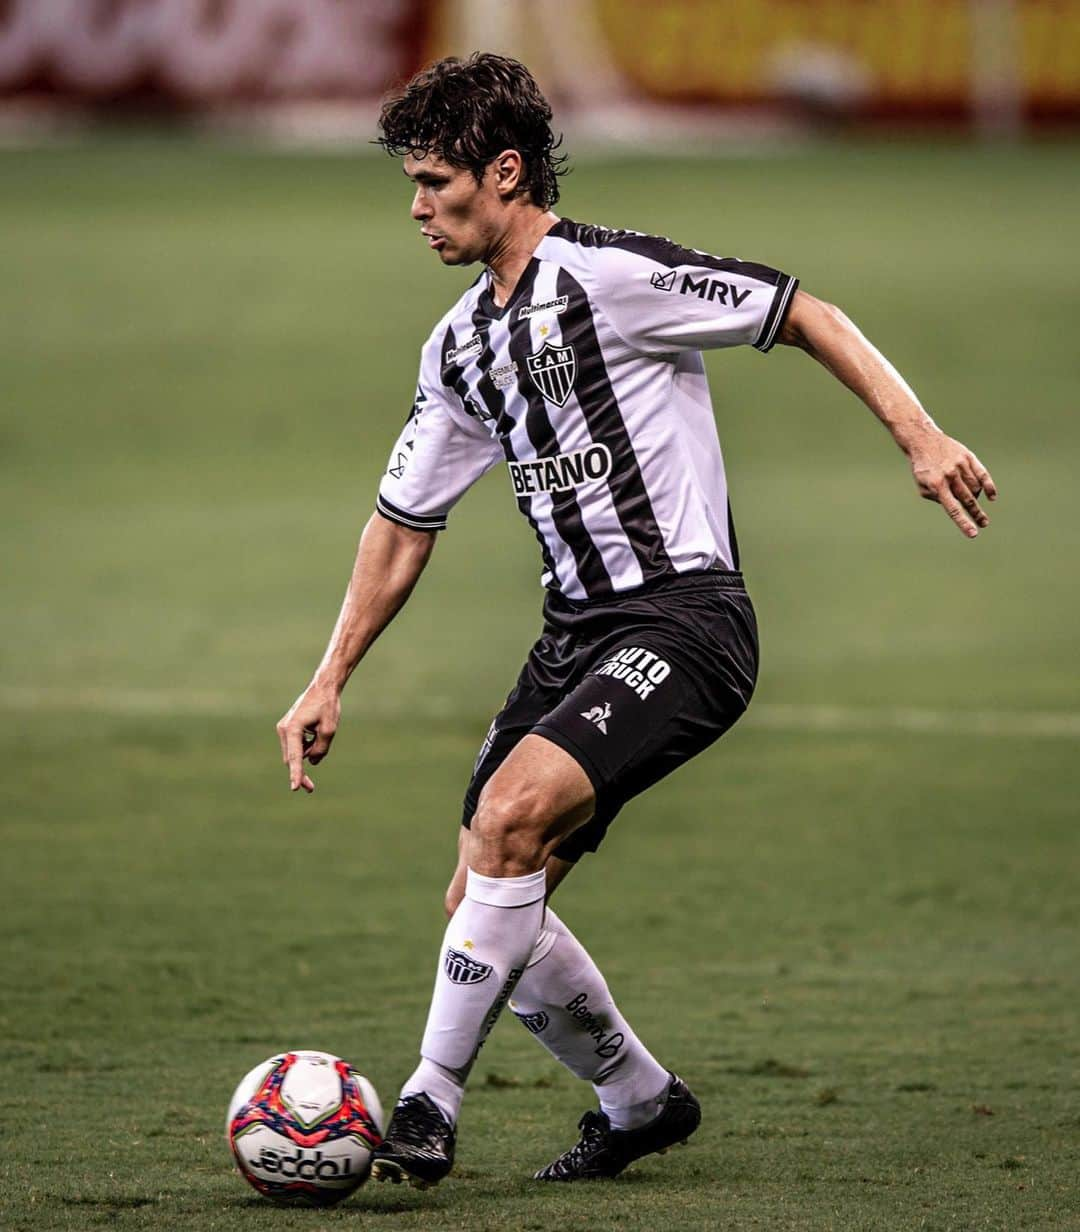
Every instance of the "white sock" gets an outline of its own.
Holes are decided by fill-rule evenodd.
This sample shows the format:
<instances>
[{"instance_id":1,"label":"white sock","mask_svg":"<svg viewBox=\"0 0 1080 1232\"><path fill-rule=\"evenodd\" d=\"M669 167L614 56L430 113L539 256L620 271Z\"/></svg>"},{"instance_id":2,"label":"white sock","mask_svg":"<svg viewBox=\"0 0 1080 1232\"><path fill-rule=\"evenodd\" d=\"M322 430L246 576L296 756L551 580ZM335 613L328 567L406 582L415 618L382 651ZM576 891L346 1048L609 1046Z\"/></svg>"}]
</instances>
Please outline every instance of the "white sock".
<instances>
[{"instance_id":1,"label":"white sock","mask_svg":"<svg viewBox=\"0 0 1080 1232\"><path fill-rule=\"evenodd\" d=\"M615 1129L635 1129L653 1120L662 1108L671 1076L650 1054L616 1007L603 977L588 953L548 907L536 947L510 1003L512 1011L556 1059L578 1077L592 1082L602 1109Z\"/></svg>"},{"instance_id":2,"label":"white sock","mask_svg":"<svg viewBox=\"0 0 1080 1232\"><path fill-rule=\"evenodd\" d=\"M457 1075L432 1061L422 1058L419 1065L402 1089L401 1097L422 1092L427 1094L451 1124L456 1124L464 1094L464 1087Z\"/></svg>"},{"instance_id":3,"label":"white sock","mask_svg":"<svg viewBox=\"0 0 1080 1232\"><path fill-rule=\"evenodd\" d=\"M544 912L545 878L544 870L518 877L489 878L468 869L464 898L446 929L430 1010L421 1046L422 1064L406 1085L403 1094L424 1090L453 1121L461 1101L449 1088L463 1088L477 1054L516 985L535 946ZM425 1067L424 1062L433 1063L437 1070Z\"/></svg>"}]
</instances>

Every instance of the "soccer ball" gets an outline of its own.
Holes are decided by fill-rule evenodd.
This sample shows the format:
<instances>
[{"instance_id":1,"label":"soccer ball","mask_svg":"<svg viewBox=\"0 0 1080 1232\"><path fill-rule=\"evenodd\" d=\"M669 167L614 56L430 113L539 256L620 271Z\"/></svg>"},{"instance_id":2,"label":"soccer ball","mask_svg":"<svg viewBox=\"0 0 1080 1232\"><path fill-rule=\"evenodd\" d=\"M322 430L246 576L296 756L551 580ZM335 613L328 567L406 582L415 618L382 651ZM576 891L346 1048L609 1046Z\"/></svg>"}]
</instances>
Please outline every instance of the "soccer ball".
<instances>
[{"instance_id":1,"label":"soccer ball","mask_svg":"<svg viewBox=\"0 0 1080 1232\"><path fill-rule=\"evenodd\" d=\"M292 1051L274 1056L250 1071L240 1082L229 1105L225 1136L242 1176L260 1193L281 1204L324 1207L336 1204L364 1183L370 1172L372 1150L382 1141L383 1115L379 1098L371 1083L339 1057L319 1051Z\"/></svg>"}]
</instances>

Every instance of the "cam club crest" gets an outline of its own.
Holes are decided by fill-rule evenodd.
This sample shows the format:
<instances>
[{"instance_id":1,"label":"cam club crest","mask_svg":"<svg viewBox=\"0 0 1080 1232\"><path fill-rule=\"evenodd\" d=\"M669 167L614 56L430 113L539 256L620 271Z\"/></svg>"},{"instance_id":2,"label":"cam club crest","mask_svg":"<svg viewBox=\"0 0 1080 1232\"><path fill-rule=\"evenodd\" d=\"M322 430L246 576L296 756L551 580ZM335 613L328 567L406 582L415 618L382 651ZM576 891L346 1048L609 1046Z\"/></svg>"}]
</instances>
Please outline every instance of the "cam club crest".
<instances>
[{"instance_id":1,"label":"cam club crest","mask_svg":"<svg viewBox=\"0 0 1080 1232\"><path fill-rule=\"evenodd\" d=\"M528 1031L535 1035L539 1034L545 1029L549 1022L549 1016L543 1011L539 1011L529 1014L522 1014L514 1011L515 1015Z\"/></svg>"},{"instance_id":2,"label":"cam club crest","mask_svg":"<svg viewBox=\"0 0 1080 1232\"><path fill-rule=\"evenodd\" d=\"M573 346L559 347L547 342L540 351L527 357L527 369L534 383L546 399L561 407L565 405L573 388L576 375L576 356Z\"/></svg>"},{"instance_id":3,"label":"cam club crest","mask_svg":"<svg viewBox=\"0 0 1080 1232\"><path fill-rule=\"evenodd\" d=\"M449 979L456 984L475 984L483 981L491 975L493 968L488 964L474 960L463 952L448 947L444 959L444 968Z\"/></svg>"}]
</instances>

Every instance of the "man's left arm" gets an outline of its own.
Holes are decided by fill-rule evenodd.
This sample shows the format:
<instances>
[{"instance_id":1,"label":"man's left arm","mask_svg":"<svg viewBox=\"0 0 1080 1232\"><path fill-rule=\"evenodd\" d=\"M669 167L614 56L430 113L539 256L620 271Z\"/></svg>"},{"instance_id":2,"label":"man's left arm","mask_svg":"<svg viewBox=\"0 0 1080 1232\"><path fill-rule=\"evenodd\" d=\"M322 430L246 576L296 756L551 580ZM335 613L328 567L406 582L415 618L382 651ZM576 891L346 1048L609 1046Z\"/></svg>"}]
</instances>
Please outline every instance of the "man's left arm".
<instances>
[{"instance_id":1,"label":"man's left arm","mask_svg":"<svg viewBox=\"0 0 1080 1232\"><path fill-rule=\"evenodd\" d=\"M900 374L839 309L800 290L795 295L776 341L805 350L855 393L883 423L908 458L917 488L924 498L939 502L963 534L973 539L990 521L977 500L983 492L993 502L998 494L990 473L968 448L939 429Z\"/></svg>"}]
</instances>

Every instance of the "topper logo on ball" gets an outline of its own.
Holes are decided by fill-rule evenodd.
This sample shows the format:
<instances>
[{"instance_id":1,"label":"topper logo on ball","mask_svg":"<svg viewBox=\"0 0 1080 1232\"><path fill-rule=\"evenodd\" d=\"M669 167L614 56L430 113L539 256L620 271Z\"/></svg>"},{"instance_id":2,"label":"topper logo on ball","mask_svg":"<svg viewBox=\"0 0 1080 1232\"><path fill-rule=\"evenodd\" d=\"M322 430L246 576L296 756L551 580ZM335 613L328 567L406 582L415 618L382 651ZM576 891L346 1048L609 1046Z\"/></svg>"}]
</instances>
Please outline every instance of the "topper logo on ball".
<instances>
[{"instance_id":1,"label":"topper logo on ball","mask_svg":"<svg viewBox=\"0 0 1080 1232\"><path fill-rule=\"evenodd\" d=\"M252 1167L259 1168L268 1173L311 1180L324 1180L350 1177L352 1171L350 1159L345 1155L335 1158L322 1158L322 1151L315 1151L312 1157L300 1148L295 1155L284 1155L272 1148L264 1147L257 1159L250 1161Z\"/></svg>"}]
</instances>

